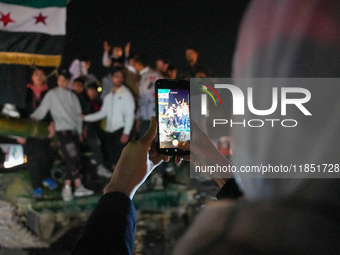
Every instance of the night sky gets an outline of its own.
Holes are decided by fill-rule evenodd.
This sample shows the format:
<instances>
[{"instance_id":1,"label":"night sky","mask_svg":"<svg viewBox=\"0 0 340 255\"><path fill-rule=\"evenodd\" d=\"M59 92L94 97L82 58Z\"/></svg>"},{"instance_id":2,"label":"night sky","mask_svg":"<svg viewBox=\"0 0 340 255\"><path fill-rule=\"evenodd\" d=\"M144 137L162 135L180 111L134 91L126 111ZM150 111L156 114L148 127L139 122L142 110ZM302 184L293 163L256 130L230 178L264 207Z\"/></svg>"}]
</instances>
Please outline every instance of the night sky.
<instances>
[{"instance_id":1,"label":"night sky","mask_svg":"<svg viewBox=\"0 0 340 255\"><path fill-rule=\"evenodd\" d=\"M68 6L67 32L62 67L68 67L72 60L83 55L89 56L92 62L90 72L95 74L99 79L108 72L101 64L101 60L103 52L103 41L108 40L111 45L125 45L129 40L132 44L131 52L142 52L148 55L152 67L156 58L161 55L167 55L171 63L175 64L180 70L185 64L185 47L194 45L200 52L199 62L209 67L216 77L226 77L230 76L232 58L239 24L248 2L244 0L204 1L191 0L183 1L119 1L107 0L103 1L83 0L71 0Z\"/></svg>"}]
</instances>

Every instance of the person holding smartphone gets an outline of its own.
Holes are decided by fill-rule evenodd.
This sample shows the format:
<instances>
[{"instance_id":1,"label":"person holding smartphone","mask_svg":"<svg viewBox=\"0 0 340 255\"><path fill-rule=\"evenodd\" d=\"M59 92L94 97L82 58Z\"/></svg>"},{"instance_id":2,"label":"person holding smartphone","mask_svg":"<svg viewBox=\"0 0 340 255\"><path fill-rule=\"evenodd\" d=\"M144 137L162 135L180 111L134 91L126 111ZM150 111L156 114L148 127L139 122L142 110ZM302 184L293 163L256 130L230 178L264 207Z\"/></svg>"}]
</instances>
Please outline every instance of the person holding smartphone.
<instances>
[{"instance_id":1,"label":"person holding smartphone","mask_svg":"<svg viewBox=\"0 0 340 255\"><path fill-rule=\"evenodd\" d=\"M340 182L338 178L330 179L287 179L241 178L242 189L246 192L244 198L236 203L227 200L215 202L205 207L196 218L194 223L177 244L172 254L179 255L200 254L340 254L339 237ZM293 0L281 1L270 1L254 0L250 4L240 30L234 61L233 77L338 77L340 68L340 53L339 49L340 33L340 10L338 1L297 1ZM118 164L118 171L113 175L104 195L89 220L74 254L91 254L85 251L103 251L103 254L132 254L135 228L135 213L130 199L140 184L148 176L153 164L169 158L158 154L151 148L151 143L156 134L156 120L152 119L149 131L141 140L130 144L126 147ZM253 156L260 151L263 158L277 151L284 156L295 150L301 140L288 137L281 137L275 133L268 134L262 133L258 136L234 136L236 157L255 160ZM331 118L322 123L322 134L318 134L318 151L314 145L302 152L308 158L329 159L330 155L335 162L339 162L340 114L337 108L340 104L335 104ZM204 135L204 133L196 129L199 140L179 143L178 148L191 151L191 155L176 157L177 163L182 159L188 160L195 165L211 161L227 167L230 163ZM222 192L227 188L228 178L215 178ZM326 113L324 100L319 100L316 109ZM99 243L92 239L95 235L100 237ZM316 123L314 127L306 126L306 131L320 125ZM319 93L323 92L326 88L319 86ZM306 135L297 132L297 138ZM118 200L124 208L116 206ZM315 144L315 136L311 141ZM335 93L339 88L333 88Z\"/></svg>"}]
</instances>

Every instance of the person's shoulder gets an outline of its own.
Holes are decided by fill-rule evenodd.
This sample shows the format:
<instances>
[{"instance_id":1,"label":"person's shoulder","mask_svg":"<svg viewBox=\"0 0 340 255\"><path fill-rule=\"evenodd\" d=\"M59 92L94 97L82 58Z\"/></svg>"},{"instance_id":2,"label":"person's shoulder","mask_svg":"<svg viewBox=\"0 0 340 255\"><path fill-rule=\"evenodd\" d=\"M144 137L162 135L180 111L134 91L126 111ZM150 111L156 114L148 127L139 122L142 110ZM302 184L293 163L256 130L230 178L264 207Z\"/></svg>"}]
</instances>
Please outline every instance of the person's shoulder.
<instances>
[{"instance_id":1,"label":"person's shoulder","mask_svg":"<svg viewBox=\"0 0 340 255\"><path fill-rule=\"evenodd\" d=\"M127 85L123 84L121 87L122 93L127 96L129 97L132 96L133 98L133 94L130 89Z\"/></svg>"},{"instance_id":2,"label":"person's shoulder","mask_svg":"<svg viewBox=\"0 0 340 255\"><path fill-rule=\"evenodd\" d=\"M48 91L51 92L55 92L61 90L61 89L57 86L52 88Z\"/></svg>"},{"instance_id":3,"label":"person's shoulder","mask_svg":"<svg viewBox=\"0 0 340 255\"><path fill-rule=\"evenodd\" d=\"M52 95L56 93L57 93L58 89L58 87L54 87L54 88L47 90L46 95L47 96L48 95Z\"/></svg>"},{"instance_id":4,"label":"person's shoulder","mask_svg":"<svg viewBox=\"0 0 340 255\"><path fill-rule=\"evenodd\" d=\"M123 84L121 87L122 92L130 92L129 87L128 89L127 85Z\"/></svg>"},{"instance_id":5,"label":"person's shoulder","mask_svg":"<svg viewBox=\"0 0 340 255\"><path fill-rule=\"evenodd\" d=\"M154 75L161 76L163 75L158 71L150 68L149 72Z\"/></svg>"},{"instance_id":6,"label":"person's shoulder","mask_svg":"<svg viewBox=\"0 0 340 255\"><path fill-rule=\"evenodd\" d=\"M82 97L81 96L79 93L79 95L75 92L71 90L65 89L63 92L63 93L68 94L73 97L78 98Z\"/></svg>"},{"instance_id":7,"label":"person's shoulder","mask_svg":"<svg viewBox=\"0 0 340 255\"><path fill-rule=\"evenodd\" d=\"M67 96L73 98L71 99L75 99L79 100L79 96L74 91L67 89L61 89L59 90L61 94L65 95L65 97Z\"/></svg>"},{"instance_id":8,"label":"person's shoulder","mask_svg":"<svg viewBox=\"0 0 340 255\"><path fill-rule=\"evenodd\" d=\"M103 103L107 102L109 99L110 101L113 96L113 94L111 90L109 93L105 95L103 99Z\"/></svg>"},{"instance_id":9,"label":"person's shoulder","mask_svg":"<svg viewBox=\"0 0 340 255\"><path fill-rule=\"evenodd\" d=\"M163 77L161 73L159 71L155 70L154 70L150 68L148 72L149 79L153 81L154 82L158 79L162 79Z\"/></svg>"}]
</instances>

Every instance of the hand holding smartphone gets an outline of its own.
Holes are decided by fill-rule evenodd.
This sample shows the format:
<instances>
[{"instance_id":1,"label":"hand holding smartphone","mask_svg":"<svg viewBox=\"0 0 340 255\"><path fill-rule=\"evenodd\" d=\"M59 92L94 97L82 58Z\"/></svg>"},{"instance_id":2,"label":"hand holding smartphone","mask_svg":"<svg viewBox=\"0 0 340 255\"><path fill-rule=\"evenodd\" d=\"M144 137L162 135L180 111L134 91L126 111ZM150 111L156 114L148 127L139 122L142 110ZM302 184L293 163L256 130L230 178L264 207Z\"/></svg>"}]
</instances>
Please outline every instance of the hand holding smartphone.
<instances>
[{"instance_id":1,"label":"hand holding smartphone","mask_svg":"<svg viewBox=\"0 0 340 255\"><path fill-rule=\"evenodd\" d=\"M190 139L190 82L182 80L158 79L155 83L155 91L156 115L158 123L157 130L158 131L157 138L157 150L159 154L172 155L181 155L188 154L191 152L178 149L177 144L180 142L184 142Z\"/></svg>"}]
</instances>

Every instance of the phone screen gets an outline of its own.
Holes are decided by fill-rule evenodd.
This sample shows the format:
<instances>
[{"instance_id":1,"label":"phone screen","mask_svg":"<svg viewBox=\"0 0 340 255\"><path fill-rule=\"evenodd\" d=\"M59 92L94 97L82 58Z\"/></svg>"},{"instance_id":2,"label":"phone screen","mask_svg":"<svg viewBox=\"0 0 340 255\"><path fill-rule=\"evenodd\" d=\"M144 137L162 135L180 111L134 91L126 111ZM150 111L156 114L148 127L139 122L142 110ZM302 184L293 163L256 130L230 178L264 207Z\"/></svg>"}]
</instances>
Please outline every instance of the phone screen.
<instances>
[{"instance_id":1,"label":"phone screen","mask_svg":"<svg viewBox=\"0 0 340 255\"><path fill-rule=\"evenodd\" d=\"M157 88L158 122L158 132L159 148L162 153L169 154L180 154L184 152L179 150L177 148L178 143L190 140L190 97L189 88L181 89L183 88L166 88L165 89L163 85L162 88ZM178 87L177 85L172 87Z\"/></svg>"}]
</instances>

